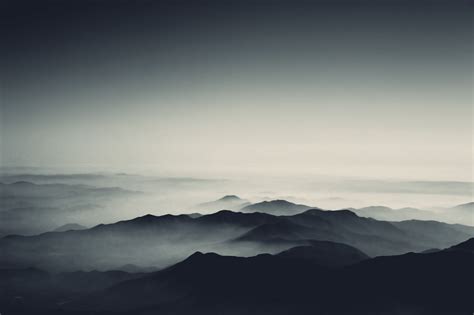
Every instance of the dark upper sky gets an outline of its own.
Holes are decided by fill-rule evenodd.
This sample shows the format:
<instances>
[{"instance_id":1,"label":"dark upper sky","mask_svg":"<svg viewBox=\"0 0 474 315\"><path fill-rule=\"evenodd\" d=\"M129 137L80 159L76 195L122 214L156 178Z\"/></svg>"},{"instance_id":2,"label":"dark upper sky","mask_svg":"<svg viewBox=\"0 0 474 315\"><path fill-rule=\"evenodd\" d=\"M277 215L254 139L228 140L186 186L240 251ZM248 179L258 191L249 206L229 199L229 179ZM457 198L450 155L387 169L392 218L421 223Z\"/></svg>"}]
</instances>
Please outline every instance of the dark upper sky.
<instances>
[{"instance_id":1,"label":"dark upper sky","mask_svg":"<svg viewBox=\"0 0 474 315\"><path fill-rule=\"evenodd\" d=\"M149 165L168 170L232 171L264 169L270 172L316 172L367 175L465 178L471 169L472 117L472 4L468 1L198 1L23 1L3 1L1 10L2 30L1 72L2 80L1 163L5 165L106 165L120 168L135 165Z\"/></svg>"}]
</instances>

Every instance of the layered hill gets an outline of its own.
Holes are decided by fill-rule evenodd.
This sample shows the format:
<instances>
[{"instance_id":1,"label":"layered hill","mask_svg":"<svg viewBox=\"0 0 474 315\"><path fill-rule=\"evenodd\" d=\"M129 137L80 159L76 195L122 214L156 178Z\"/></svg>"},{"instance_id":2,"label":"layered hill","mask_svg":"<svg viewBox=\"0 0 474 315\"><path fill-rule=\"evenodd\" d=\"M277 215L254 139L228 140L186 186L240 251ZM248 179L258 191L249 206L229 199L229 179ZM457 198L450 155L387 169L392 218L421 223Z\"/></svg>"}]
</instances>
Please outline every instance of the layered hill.
<instances>
[{"instance_id":1,"label":"layered hill","mask_svg":"<svg viewBox=\"0 0 474 315\"><path fill-rule=\"evenodd\" d=\"M247 200L241 198L235 195L226 195L219 199L212 201L199 204L193 208L196 210L202 211L201 210L209 212L209 211L230 210L239 210L244 207L250 204Z\"/></svg>"},{"instance_id":2,"label":"layered hill","mask_svg":"<svg viewBox=\"0 0 474 315\"><path fill-rule=\"evenodd\" d=\"M276 215L291 215L296 214L302 212L311 208L310 206L300 204L296 204L285 200L274 200L270 201L265 201L258 203L248 205L242 208L240 211L245 212L259 212L271 214Z\"/></svg>"},{"instance_id":3,"label":"layered hill","mask_svg":"<svg viewBox=\"0 0 474 315\"><path fill-rule=\"evenodd\" d=\"M472 264L474 260L474 253L463 248L471 248L472 239L463 245L458 245L435 253L421 254L410 253L402 255L359 260L347 267L333 268L316 263L298 248L290 255L286 252L276 255L259 255L250 258L222 256L212 253L205 254L198 252L172 267L135 280L126 281L97 293L63 305L68 310L123 312L127 314L151 314L156 311L162 314L189 314L189 312L201 314L264 314L319 314L373 313L402 314L466 314L473 311ZM334 251L328 250L325 254L339 256L339 249L335 244ZM346 254L355 251L347 247Z\"/></svg>"},{"instance_id":4,"label":"layered hill","mask_svg":"<svg viewBox=\"0 0 474 315\"><path fill-rule=\"evenodd\" d=\"M252 256L261 253L274 254L293 247L308 245L310 240L330 241L342 243L355 247L370 256L391 255L402 254L410 251L419 252L434 248L445 248L474 236L474 228L460 225L453 225L430 221L414 221L388 222L360 217L348 210L328 211L312 209L292 216L277 216L264 213L247 213L224 211L193 218L187 215L169 215L159 216L147 215L133 219L105 225L99 225L89 229L46 233L34 236L10 236L0 239L0 267L6 268L31 267L54 271L95 270L105 270L118 269L127 264L160 268L173 264L192 254L195 250L238 256Z\"/></svg>"}]
</instances>

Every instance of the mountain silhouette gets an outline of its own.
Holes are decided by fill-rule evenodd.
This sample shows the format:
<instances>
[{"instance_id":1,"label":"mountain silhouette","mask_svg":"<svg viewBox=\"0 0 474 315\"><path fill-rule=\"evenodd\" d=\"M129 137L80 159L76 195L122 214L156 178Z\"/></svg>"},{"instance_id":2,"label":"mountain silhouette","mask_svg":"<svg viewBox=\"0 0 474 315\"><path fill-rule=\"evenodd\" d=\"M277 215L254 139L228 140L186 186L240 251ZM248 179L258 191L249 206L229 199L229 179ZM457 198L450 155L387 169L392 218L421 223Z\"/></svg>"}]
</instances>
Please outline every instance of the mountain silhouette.
<instances>
[{"instance_id":1,"label":"mountain silhouette","mask_svg":"<svg viewBox=\"0 0 474 315\"><path fill-rule=\"evenodd\" d=\"M262 213L249 213L235 212L228 210L221 210L221 211L211 214L197 218L196 222L208 224L215 224L234 225L246 227L251 227L256 226L267 223L274 222L280 220L276 217L268 214Z\"/></svg>"},{"instance_id":2,"label":"mountain silhouette","mask_svg":"<svg viewBox=\"0 0 474 315\"><path fill-rule=\"evenodd\" d=\"M413 221L391 222L380 221L369 218L363 218L348 210L328 211L317 209L311 209L297 215L278 217L282 220L277 223L273 222L265 225L261 225L233 240L238 241L265 243L281 241L285 242L292 241L295 246L297 241L303 241L309 239L326 240L344 243L356 247L371 256L392 255L410 251L417 252L431 248L444 248L471 236L474 231L471 227L454 225L430 221Z\"/></svg>"},{"instance_id":3,"label":"mountain silhouette","mask_svg":"<svg viewBox=\"0 0 474 315\"><path fill-rule=\"evenodd\" d=\"M69 223L64 225L63 225L55 229L54 228L54 232L62 232L72 230L80 230L87 229L87 227L74 223Z\"/></svg>"},{"instance_id":4,"label":"mountain silhouette","mask_svg":"<svg viewBox=\"0 0 474 315\"><path fill-rule=\"evenodd\" d=\"M259 203L251 204L242 208L241 211L244 212L258 212L267 213L275 215L290 215L305 211L312 207L300 204L296 204L285 200L273 200L271 201L264 201Z\"/></svg>"},{"instance_id":5,"label":"mountain silhouette","mask_svg":"<svg viewBox=\"0 0 474 315\"><path fill-rule=\"evenodd\" d=\"M246 200L242 199L235 195L227 195L216 200L199 204L193 208L202 211L209 212L221 210L239 210L245 206L251 204Z\"/></svg>"},{"instance_id":6,"label":"mountain silhouette","mask_svg":"<svg viewBox=\"0 0 474 315\"><path fill-rule=\"evenodd\" d=\"M451 208L451 209L455 210L459 210L474 211L474 202L468 202L470 203L461 204Z\"/></svg>"},{"instance_id":7,"label":"mountain silhouette","mask_svg":"<svg viewBox=\"0 0 474 315\"><path fill-rule=\"evenodd\" d=\"M464 251L474 253L474 238L471 238L461 243L453 246L447 249L447 250Z\"/></svg>"},{"instance_id":8,"label":"mountain silhouette","mask_svg":"<svg viewBox=\"0 0 474 315\"><path fill-rule=\"evenodd\" d=\"M51 314L51 310L56 309L58 306L79 296L84 296L107 288L127 280L136 279L146 275L143 273L129 273L121 271L94 271L86 272L80 271L64 273L50 273L34 268L27 268L23 269L0 269L0 306L3 312L7 314Z\"/></svg>"},{"instance_id":9,"label":"mountain silhouette","mask_svg":"<svg viewBox=\"0 0 474 315\"><path fill-rule=\"evenodd\" d=\"M315 252L305 249L298 248L275 255L266 254L245 258L197 252L180 262L164 270L135 279L122 282L107 289L65 304L63 309L70 310L121 312L139 314L143 312L166 314L244 314L347 314L351 313L396 314L467 314L473 310L472 264L474 260L474 253L461 250L456 246L435 253L417 254L413 253L359 260L349 266L339 267L329 267L315 263L316 253L324 248L325 255L340 256L340 244L327 244L323 246L315 243ZM350 253L355 249L345 248Z\"/></svg>"},{"instance_id":10,"label":"mountain silhouette","mask_svg":"<svg viewBox=\"0 0 474 315\"><path fill-rule=\"evenodd\" d=\"M396 255L411 251L418 252L433 248L445 248L453 245L474 235L474 228L431 221L414 221L388 222L360 217L348 210L330 211L311 209L301 213L289 216L277 216L260 212L244 213L225 210L195 218L184 215L166 215L160 216L146 215L130 220L121 221L113 224L102 224L89 229L49 233L32 236L8 236L0 239L0 265L9 268L28 267L32 266L49 271L59 272L81 270L108 270L119 269L125 264L162 268L180 261L197 250L239 256L252 256L262 253L274 254L292 247L308 245L308 240L332 241L346 244L355 247L371 257L383 255Z\"/></svg>"},{"instance_id":11,"label":"mountain silhouette","mask_svg":"<svg viewBox=\"0 0 474 315\"><path fill-rule=\"evenodd\" d=\"M457 223L461 223L469 225L474 226L474 202L468 202L470 203L461 204L451 208L443 210L443 213L447 219L443 221L447 221Z\"/></svg>"},{"instance_id":12,"label":"mountain silhouette","mask_svg":"<svg viewBox=\"0 0 474 315\"><path fill-rule=\"evenodd\" d=\"M218 201L241 201L243 200L239 197L235 195L227 195L217 200Z\"/></svg>"},{"instance_id":13,"label":"mountain silhouette","mask_svg":"<svg viewBox=\"0 0 474 315\"><path fill-rule=\"evenodd\" d=\"M354 212L360 216L369 217L380 220L393 221L400 221L412 219L429 220L434 218L435 214L429 211L422 210L415 208L411 208L409 207L397 209L393 209L389 207L381 206L371 206L357 209L350 209Z\"/></svg>"},{"instance_id":14,"label":"mountain silhouette","mask_svg":"<svg viewBox=\"0 0 474 315\"><path fill-rule=\"evenodd\" d=\"M126 262L131 264L162 268L184 258L197 249L212 250L212 246L237 237L250 229L262 224L278 220L278 217L260 213L236 213L229 211L221 211L216 213L195 218L184 215L170 215L156 216L148 214L131 220L122 221L112 224L102 224L89 229L63 232L45 233L34 236L8 236L0 239L0 249L5 255L0 256L0 265L9 267L28 266L36 266L43 269L54 271L65 271L99 269L119 269ZM257 254L255 250L248 254ZM31 256L33 249L36 254Z\"/></svg>"},{"instance_id":15,"label":"mountain silhouette","mask_svg":"<svg viewBox=\"0 0 474 315\"><path fill-rule=\"evenodd\" d=\"M318 241L313 240L308 241L309 245L293 247L278 254L276 256L282 258L303 261L307 261L315 264L316 265L331 267L339 267L356 263L369 258L368 256L359 250L351 246L345 244L327 241Z\"/></svg>"}]
</instances>

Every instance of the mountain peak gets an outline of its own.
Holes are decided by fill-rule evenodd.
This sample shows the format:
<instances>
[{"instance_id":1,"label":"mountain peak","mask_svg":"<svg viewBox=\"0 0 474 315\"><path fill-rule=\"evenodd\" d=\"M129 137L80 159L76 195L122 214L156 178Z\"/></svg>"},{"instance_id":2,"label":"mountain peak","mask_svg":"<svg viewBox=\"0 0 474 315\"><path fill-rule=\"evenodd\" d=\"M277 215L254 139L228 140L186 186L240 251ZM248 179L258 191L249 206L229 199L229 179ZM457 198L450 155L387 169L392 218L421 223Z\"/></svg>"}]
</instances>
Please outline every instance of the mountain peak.
<instances>
[{"instance_id":1,"label":"mountain peak","mask_svg":"<svg viewBox=\"0 0 474 315\"><path fill-rule=\"evenodd\" d=\"M224 209L233 210L239 210L243 207L249 204L246 200L242 199L236 195L226 195L218 199L213 201L201 203L193 208L199 211L205 210L207 212L211 211L215 211Z\"/></svg>"},{"instance_id":2,"label":"mountain peak","mask_svg":"<svg viewBox=\"0 0 474 315\"><path fill-rule=\"evenodd\" d=\"M197 251L195 252L188 257L188 259L191 259L199 257L204 255L205 254L200 251Z\"/></svg>"},{"instance_id":3,"label":"mountain peak","mask_svg":"<svg viewBox=\"0 0 474 315\"><path fill-rule=\"evenodd\" d=\"M216 201L235 201L240 200L238 201L242 200L241 198L236 195L226 195Z\"/></svg>"},{"instance_id":4,"label":"mountain peak","mask_svg":"<svg viewBox=\"0 0 474 315\"><path fill-rule=\"evenodd\" d=\"M146 221L155 219L159 216L157 216L150 214L145 214L145 215L138 217L132 220L141 220Z\"/></svg>"},{"instance_id":5,"label":"mountain peak","mask_svg":"<svg viewBox=\"0 0 474 315\"><path fill-rule=\"evenodd\" d=\"M241 211L246 212L261 212L274 214L279 215L289 215L301 212L311 208L307 205L297 204L287 201L288 200L276 199L278 200L264 201L249 205L241 209Z\"/></svg>"},{"instance_id":6,"label":"mountain peak","mask_svg":"<svg viewBox=\"0 0 474 315\"><path fill-rule=\"evenodd\" d=\"M86 227L75 223L70 223L57 227L59 228L54 229L54 232L61 232L73 230L82 230L86 229Z\"/></svg>"},{"instance_id":7,"label":"mountain peak","mask_svg":"<svg viewBox=\"0 0 474 315\"><path fill-rule=\"evenodd\" d=\"M352 264L369 258L367 255L356 248L345 244L327 241L310 240L308 245L294 247L277 254L278 257L289 259L307 260L320 265L331 266L340 266Z\"/></svg>"},{"instance_id":8,"label":"mountain peak","mask_svg":"<svg viewBox=\"0 0 474 315\"><path fill-rule=\"evenodd\" d=\"M122 221L118 223L122 223L131 222L143 224L144 223L165 222L179 222L183 221L192 220L192 218L187 215L183 214L179 215L165 214L166 215L156 216L151 214L147 214L133 219L129 221Z\"/></svg>"},{"instance_id":9,"label":"mountain peak","mask_svg":"<svg viewBox=\"0 0 474 315\"><path fill-rule=\"evenodd\" d=\"M216 253L212 252L204 253L200 251L197 251L184 260L176 265L175 266L179 268L190 268L198 270L202 267L210 267L208 266L217 260L218 260L222 257L227 257L225 256L221 256Z\"/></svg>"}]
</instances>

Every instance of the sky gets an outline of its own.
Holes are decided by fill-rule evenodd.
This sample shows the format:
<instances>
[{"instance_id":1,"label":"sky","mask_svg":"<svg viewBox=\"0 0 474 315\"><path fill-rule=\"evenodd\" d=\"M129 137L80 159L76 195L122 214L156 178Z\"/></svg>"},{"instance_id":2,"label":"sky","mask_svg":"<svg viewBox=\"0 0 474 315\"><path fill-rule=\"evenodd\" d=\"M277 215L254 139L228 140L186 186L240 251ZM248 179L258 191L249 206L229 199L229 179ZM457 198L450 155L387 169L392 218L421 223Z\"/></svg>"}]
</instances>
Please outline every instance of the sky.
<instances>
[{"instance_id":1,"label":"sky","mask_svg":"<svg viewBox=\"0 0 474 315\"><path fill-rule=\"evenodd\" d=\"M99 0L77 1L20 1L5 1L1 11L3 47L1 53L0 166L87 167L121 170L140 169L179 175L196 174L223 176L234 174L288 176L317 174L374 178L473 181L472 46L472 7L468 1L391 0L373 1L269 1L122 1Z\"/></svg>"}]
</instances>

